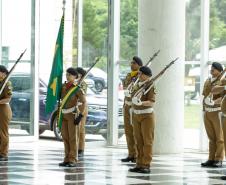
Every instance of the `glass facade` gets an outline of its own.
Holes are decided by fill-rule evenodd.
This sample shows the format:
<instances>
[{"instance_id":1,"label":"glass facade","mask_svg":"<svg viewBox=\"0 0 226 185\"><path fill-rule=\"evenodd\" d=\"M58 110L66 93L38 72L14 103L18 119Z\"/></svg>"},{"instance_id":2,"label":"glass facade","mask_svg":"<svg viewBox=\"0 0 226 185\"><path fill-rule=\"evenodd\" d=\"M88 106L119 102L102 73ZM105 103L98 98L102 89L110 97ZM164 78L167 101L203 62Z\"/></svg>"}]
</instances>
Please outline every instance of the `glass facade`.
<instances>
[{"instance_id":1,"label":"glass facade","mask_svg":"<svg viewBox=\"0 0 226 185\"><path fill-rule=\"evenodd\" d=\"M10 104L12 109L13 115L12 121L10 125L10 134L15 135L34 135L34 120L33 122L34 115L33 108L34 104L33 93L33 87L32 82L33 76L31 72L32 67L34 60L34 55L32 47L34 43L34 38L32 34L34 28L32 25L32 11L33 1L27 0L20 1L10 0L1 0L1 50L2 54L1 59L1 64L5 65L9 69L11 68L21 53L26 49L28 49L16 67L10 79L13 85L13 94L12 99Z\"/></svg>"},{"instance_id":2,"label":"glass facade","mask_svg":"<svg viewBox=\"0 0 226 185\"><path fill-rule=\"evenodd\" d=\"M1 31L0 43L1 49L1 63L10 69L22 51L27 47L27 51L20 62L17 66L11 78L13 85L13 97L11 103L13 111L13 118L10 127L10 133L18 135L34 135L34 83L33 67L35 60L35 52L34 48L35 40L34 32L38 32L39 38L38 42L39 46L38 56L39 72L39 133L43 132L49 124L50 115L46 115L45 110L45 105L46 89L52 64L55 43L62 13L62 0L39 0L39 13L35 15L39 17L39 29L35 30L34 17L35 1L25 0L18 1L14 0L0 0L1 4L1 23L0 27ZM109 24L109 1L96 0L98 1L83 0L82 13L82 51L82 67L89 68L93 63L97 57L101 59L88 76L87 81L89 87L87 96L89 108L89 119L87 123L87 134L94 136L99 135L99 139L107 138L107 134L106 130L108 117L107 113L108 67L108 36L109 32L108 28ZM184 95L185 119L185 128L198 130L201 118L200 68L201 48L201 0L186 0L186 39ZM120 2L120 13L121 17L120 30L120 63L119 84L118 88L119 96L118 104L119 108L118 117L119 131L118 135L120 139L123 134L123 118L122 114L123 98L122 81L130 70L130 61L133 56L137 55L138 21L138 0L125 0ZM225 0L210 0L210 23L209 62L217 61L225 64L226 60L226 21L225 14L226 4ZM64 42L64 70L72 66L76 67L78 63L78 18L78 0L71 0L66 2L66 6ZM102 121L102 127L98 125ZM94 120L101 118L102 120Z\"/></svg>"}]
</instances>

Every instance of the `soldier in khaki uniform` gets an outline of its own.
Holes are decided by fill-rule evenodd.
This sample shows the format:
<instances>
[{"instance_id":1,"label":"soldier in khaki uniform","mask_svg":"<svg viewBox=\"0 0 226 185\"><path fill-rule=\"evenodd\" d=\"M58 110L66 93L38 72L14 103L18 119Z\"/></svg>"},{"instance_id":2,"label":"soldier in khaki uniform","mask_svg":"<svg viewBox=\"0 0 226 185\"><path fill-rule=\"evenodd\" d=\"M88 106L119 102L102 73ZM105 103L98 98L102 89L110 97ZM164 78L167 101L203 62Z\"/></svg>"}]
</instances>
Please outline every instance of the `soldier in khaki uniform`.
<instances>
[{"instance_id":1,"label":"soldier in khaki uniform","mask_svg":"<svg viewBox=\"0 0 226 185\"><path fill-rule=\"evenodd\" d=\"M61 166L74 167L76 166L77 158L77 154L78 148L77 143L78 124L80 123L85 111L86 104L86 100L84 94L83 94L81 89L80 89L73 95L72 95L62 110L63 118L62 123L62 127L61 131L64 144L65 153L65 157L63 162L58 165ZM61 99L63 99L67 94L71 88L75 87L76 83L75 84L75 80L77 77L77 73L75 69L73 68L68 68L66 74L67 82L64 83L62 88L61 95ZM76 108L78 104L78 101L82 103L81 106L79 114Z\"/></svg>"},{"instance_id":2,"label":"soldier in khaki uniform","mask_svg":"<svg viewBox=\"0 0 226 185\"><path fill-rule=\"evenodd\" d=\"M215 86L212 90L213 95L214 94L218 94L221 93L223 98L221 102L221 122L224 138L224 146L226 151L226 79L224 76L222 80L221 78L221 84L219 86ZM226 176L222 176L221 178L222 180L226 180Z\"/></svg>"},{"instance_id":3,"label":"soldier in khaki uniform","mask_svg":"<svg viewBox=\"0 0 226 185\"><path fill-rule=\"evenodd\" d=\"M222 165L222 161L224 158L224 145L223 134L219 116L221 109L220 105L222 98L221 94L216 94L212 95L211 91L213 87L217 86L215 85L220 85L220 81L221 73L223 69L220 63L214 62L211 67L211 73L212 77L206 80L206 81L204 85L203 94L204 98L203 101L204 121L205 127L209 141L209 157L207 161L201 164L202 167L221 167Z\"/></svg>"},{"instance_id":4,"label":"soldier in khaki uniform","mask_svg":"<svg viewBox=\"0 0 226 185\"><path fill-rule=\"evenodd\" d=\"M155 119L155 115L153 111L153 107L155 102L155 95L156 95L154 86L151 86L151 82L150 81L152 74L151 69L145 66L144 66L139 69L139 79L140 81L138 90L132 94L132 99L133 117L132 121L134 130L134 134L136 143L137 151L138 156L137 154L136 166L133 168L129 169L130 172L145 173L150 173L150 164L152 160L152 152L154 137Z\"/></svg>"},{"instance_id":5,"label":"soldier in khaki uniform","mask_svg":"<svg viewBox=\"0 0 226 185\"><path fill-rule=\"evenodd\" d=\"M127 74L127 75L124 81L123 82L123 87L125 92L124 107L124 126L127 144L128 150L128 156L125 158L121 159L122 162L136 162L136 158L137 154L135 144L133 130L133 126L131 123L131 115L130 110L132 102L131 101L131 95L129 91L128 86L132 83L130 82L135 82L138 77L138 72L139 68L143 65L142 62L142 61L139 57L135 56L134 56L132 61L131 64L131 72Z\"/></svg>"},{"instance_id":6,"label":"soldier in khaki uniform","mask_svg":"<svg viewBox=\"0 0 226 185\"><path fill-rule=\"evenodd\" d=\"M78 157L82 157L84 156L85 140L85 127L88 111L88 105L86 104L85 110L83 115L84 115L79 125L78 142L79 140L78 149ZM77 67L76 70L78 74L78 78L75 80L79 80L78 81L85 76L86 72L83 68L79 67ZM81 85L81 89L84 95L86 95L87 91L87 84L83 81ZM79 104L78 108L80 112L82 108L80 101L79 103L80 105Z\"/></svg>"},{"instance_id":7,"label":"soldier in khaki uniform","mask_svg":"<svg viewBox=\"0 0 226 185\"><path fill-rule=\"evenodd\" d=\"M11 82L8 81L4 89L0 95L0 161L7 161L8 159L8 155L9 139L8 126L12 117L12 112L9 103L11 99L12 93L12 89ZM7 75L8 74L8 70L2 65L0 65L0 84L4 82L3 81Z\"/></svg>"}]
</instances>

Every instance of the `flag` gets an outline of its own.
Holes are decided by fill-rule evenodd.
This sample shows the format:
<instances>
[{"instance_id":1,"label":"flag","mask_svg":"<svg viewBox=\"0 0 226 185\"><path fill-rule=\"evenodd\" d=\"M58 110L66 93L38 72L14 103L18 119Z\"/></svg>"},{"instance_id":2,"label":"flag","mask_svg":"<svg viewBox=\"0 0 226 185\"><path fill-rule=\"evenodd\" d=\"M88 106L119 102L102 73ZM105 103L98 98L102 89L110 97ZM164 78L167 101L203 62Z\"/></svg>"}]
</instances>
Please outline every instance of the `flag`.
<instances>
[{"instance_id":1,"label":"flag","mask_svg":"<svg viewBox=\"0 0 226 185\"><path fill-rule=\"evenodd\" d=\"M60 27L58 32L57 41L56 41L54 57L53 61L52 68L49 80L47 92L46 108L46 112L49 113L50 113L54 110L58 100L60 99L60 95L62 84L63 65L63 45L64 27L64 12L61 19Z\"/></svg>"}]
</instances>

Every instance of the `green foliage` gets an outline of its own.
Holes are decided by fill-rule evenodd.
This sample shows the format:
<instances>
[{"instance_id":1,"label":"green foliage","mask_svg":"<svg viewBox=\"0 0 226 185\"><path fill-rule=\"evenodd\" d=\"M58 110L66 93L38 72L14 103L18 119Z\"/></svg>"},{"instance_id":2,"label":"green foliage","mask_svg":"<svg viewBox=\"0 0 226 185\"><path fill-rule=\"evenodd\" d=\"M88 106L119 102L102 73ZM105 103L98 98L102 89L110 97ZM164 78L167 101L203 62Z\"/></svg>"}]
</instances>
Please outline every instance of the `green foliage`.
<instances>
[{"instance_id":1,"label":"green foliage","mask_svg":"<svg viewBox=\"0 0 226 185\"><path fill-rule=\"evenodd\" d=\"M137 50L138 30L138 1L136 0L121 0L121 18L120 23L121 21L120 28L121 33L120 44L120 56L122 60L127 60L131 58L133 56L137 54Z\"/></svg>"},{"instance_id":2,"label":"green foliage","mask_svg":"<svg viewBox=\"0 0 226 185\"><path fill-rule=\"evenodd\" d=\"M200 4L201 0L191 0L187 2L186 7L186 60L195 60L195 55L200 52L200 29L201 25L200 23L201 15ZM209 47L210 49L219 47L223 45L226 45L226 0L210 0L210 33L209 37L210 37Z\"/></svg>"},{"instance_id":3,"label":"green foliage","mask_svg":"<svg viewBox=\"0 0 226 185\"><path fill-rule=\"evenodd\" d=\"M94 61L95 57L101 57L101 61L98 64L100 68L105 69L107 65L106 66L107 60L107 45L108 23L108 0L84 0L84 10L83 8L84 13L83 20L83 62L84 66L90 66L93 61ZM121 0L121 23L120 29L121 33L120 44L120 57L123 60L128 60L137 53L137 47L138 25L138 5L137 0Z\"/></svg>"}]
</instances>

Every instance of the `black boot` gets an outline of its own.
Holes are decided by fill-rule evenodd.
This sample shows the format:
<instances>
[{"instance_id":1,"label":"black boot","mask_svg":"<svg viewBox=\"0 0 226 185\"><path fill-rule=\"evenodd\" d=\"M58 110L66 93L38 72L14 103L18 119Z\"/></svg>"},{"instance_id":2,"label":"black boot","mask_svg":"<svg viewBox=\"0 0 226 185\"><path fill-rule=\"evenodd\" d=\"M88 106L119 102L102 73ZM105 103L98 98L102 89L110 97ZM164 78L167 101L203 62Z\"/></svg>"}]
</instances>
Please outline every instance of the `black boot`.
<instances>
[{"instance_id":1,"label":"black boot","mask_svg":"<svg viewBox=\"0 0 226 185\"><path fill-rule=\"evenodd\" d=\"M8 157L6 156L4 156L0 155L0 161L8 161Z\"/></svg>"},{"instance_id":2,"label":"black boot","mask_svg":"<svg viewBox=\"0 0 226 185\"><path fill-rule=\"evenodd\" d=\"M84 150L78 150L78 157L83 157L84 155Z\"/></svg>"},{"instance_id":3,"label":"black boot","mask_svg":"<svg viewBox=\"0 0 226 185\"><path fill-rule=\"evenodd\" d=\"M135 163L136 161L137 160L133 157L128 157L121 159L121 162L131 162Z\"/></svg>"},{"instance_id":4,"label":"black boot","mask_svg":"<svg viewBox=\"0 0 226 185\"><path fill-rule=\"evenodd\" d=\"M70 162L65 166L68 167L76 167L76 162Z\"/></svg>"},{"instance_id":5,"label":"black boot","mask_svg":"<svg viewBox=\"0 0 226 185\"><path fill-rule=\"evenodd\" d=\"M222 180L226 180L226 176L222 176L221 178Z\"/></svg>"},{"instance_id":6,"label":"black boot","mask_svg":"<svg viewBox=\"0 0 226 185\"><path fill-rule=\"evenodd\" d=\"M68 162L62 162L58 164L60 165L58 166L65 167L68 165Z\"/></svg>"},{"instance_id":7,"label":"black boot","mask_svg":"<svg viewBox=\"0 0 226 185\"><path fill-rule=\"evenodd\" d=\"M222 167L222 161L217 161L219 160L215 161L214 162L212 165L212 167L217 167L215 168Z\"/></svg>"},{"instance_id":8,"label":"black boot","mask_svg":"<svg viewBox=\"0 0 226 185\"><path fill-rule=\"evenodd\" d=\"M214 162L214 160L207 160L206 162L202 163L201 164L202 167L212 167L212 166Z\"/></svg>"},{"instance_id":9,"label":"black boot","mask_svg":"<svg viewBox=\"0 0 226 185\"><path fill-rule=\"evenodd\" d=\"M151 172L150 168L139 168L141 169L137 172L140 173L149 174Z\"/></svg>"},{"instance_id":10,"label":"black boot","mask_svg":"<svg viewBox=\"0 0 226 185\"><path fill-rule=\"evenodd\" d=\"M135 168L130 168L129 171L132 172L139 172L141 168L137 167L133 167Z\"/></svg>"}]
</instances>

